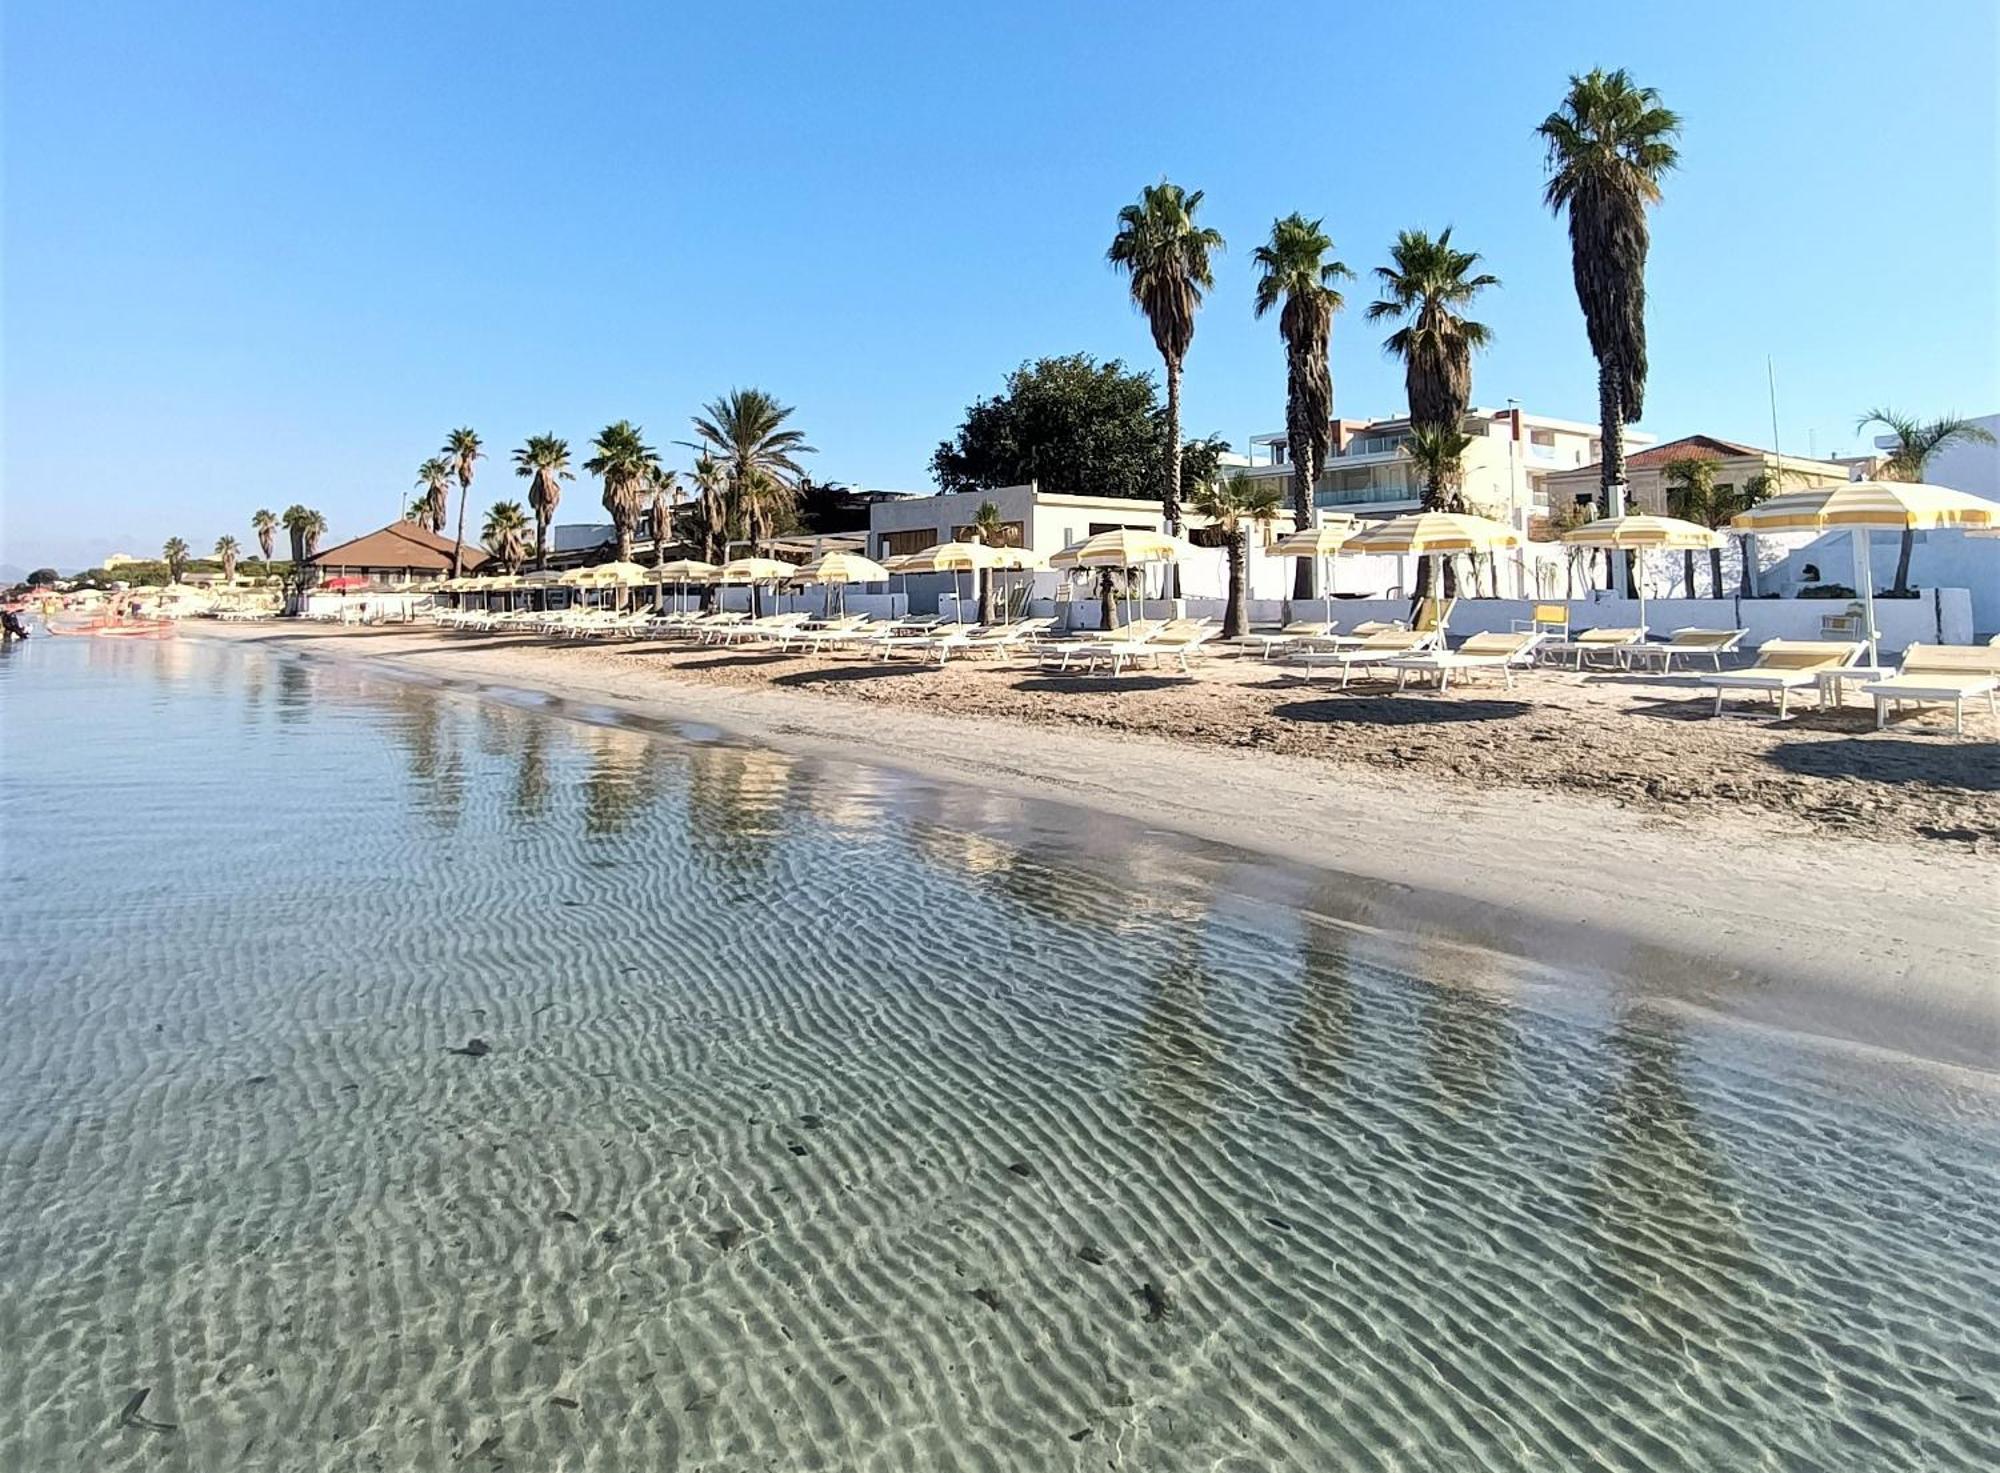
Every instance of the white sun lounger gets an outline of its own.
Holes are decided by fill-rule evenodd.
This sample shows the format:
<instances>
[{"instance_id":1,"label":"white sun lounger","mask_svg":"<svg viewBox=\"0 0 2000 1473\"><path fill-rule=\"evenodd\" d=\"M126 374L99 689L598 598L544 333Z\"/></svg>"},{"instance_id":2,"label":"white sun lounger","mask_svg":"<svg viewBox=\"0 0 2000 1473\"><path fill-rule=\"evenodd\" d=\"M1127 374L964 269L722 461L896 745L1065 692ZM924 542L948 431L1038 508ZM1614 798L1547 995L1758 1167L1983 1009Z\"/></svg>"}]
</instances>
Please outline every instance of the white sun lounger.
<instances>
[{"instance_id":1,"label":"white sun lounger","mask_svg":"<svg viewBox=\"0 0 2000 1473\"><path fill-rule=\"evenodd\" d=\"M1756 663L1744 670L1715 673L1702 678L1702 688L1715 690L1714 716L1722 715L1725 695L1733 690L1773 694L1777 701L1777 720L1785 720L1790 692L1818 685L1821 673L1854 664L1866 647L1862 641L1799 641L1772 639L1758 649Z\"/></svg>"},{"instance_id":2,"label":"white sun lounger","mask_svg":"<svg viewBox=\"0 0 2000 1473\"><path fill-rule=\"evenodd\" d=\"M1309 681L1317 670L1338 670L1343 690L1355 669L1387 664L1392 660L1409 657L1434 649L1441 638L1435 630L1385 630L1367 636L1358 644L1330 650L1299 650L1288 656L1284 664L1290 669L1295 669Z\"/></svg>"},{"instance_id":3,"label":"white sun lounger","mask_svg":"<svg viewBox=\"0 0 2000 1473\"><path fill-rule=\"evenodd\" d=\"M1875 700L1878 730L1884 728L1892 708L1899 710L1904 703L1949 705L1953 708L1954 735L1962 735L1964 702L1984 696L1993 715L2000 719L2000 649L1993 645L1963 646L1912 644L1905 652L1902 667L1894 677L1863 686L1861 690Z\"/></svg>"},{"instance_id":4,"label":"white sun lounger","mask_svg":"<svg viewBox=\"0 0 2000 1473\"><path fill-rule=\"evenodd\" d=\"M1448 691L1453 674L1468 674L1482 670L1499 670L1507 689L1512 689L1514 668L1532 666L1537 647L1547 636L1531 630L1507 633L1481 633L1470 636L1455 650L1436 649L1383 662L1397 671L1397 691L1402 691L1409 676L1436 674L1440 693Z\"/></svg>"}]
</instances>

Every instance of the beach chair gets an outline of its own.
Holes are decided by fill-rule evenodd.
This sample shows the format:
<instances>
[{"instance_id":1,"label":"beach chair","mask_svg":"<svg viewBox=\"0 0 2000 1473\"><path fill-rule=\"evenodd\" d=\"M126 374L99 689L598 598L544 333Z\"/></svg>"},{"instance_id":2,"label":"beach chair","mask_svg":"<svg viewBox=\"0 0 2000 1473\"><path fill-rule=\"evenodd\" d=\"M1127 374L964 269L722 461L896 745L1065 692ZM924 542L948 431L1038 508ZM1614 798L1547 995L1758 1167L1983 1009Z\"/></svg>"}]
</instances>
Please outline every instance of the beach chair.
<instances>
[{"instance_id":1,"label":"beach chair","mask_svg":"<svg viewBox=\"0 0 2000 1473\"><path fill-rule=\"evenodd\" d=\"M1037 650L1040 666L1064 673L1079 661L1088 666L1092 652L1101 649L1109 642L1130 643L1142 641L1163 627L1166 621L1158 619L1139 619L1113 629L1083 631L1079 636L1042 642Z\"/></svg>"},{"instance_id":2,"label":"beach chair","mask_svg":"<svg viewBox=\"0 0 2000 1473\"><path fill-rule=\"evenodd\" d=\"M1766 692L1775 695L1778 721L1786 718L1790 692L1819 684L1821 673L1855 663L1867 646L1862 641L1800 641L1773 639L1759 647L1755 663L1744 670L1714 673L1702 679L1702 688L1715 690L1714 716L1722 715L1725 695L1732 691Z\"/></svg>"},{"instance_id":3,"label":"beach chair","mask_svg":"<svg viewBox=\"0 0 2000 1473\"><path fill-rule=\"evenodd\" d=\"M1233 642L1242 648L1255 648L1262 659L1269 660L1275 652L1303 643L1326 639L1332 636L1337 628L1337 620L1294 620L1273 631L1252 631L1236 638Z\"/></svg>"},{"instance_id":4,"label":"beach chair","mask_svg":"<svg viewBox=\"0 0 2000 1473\"><path fill-rule=\"evenodd\" d=\"M809 620L781 633L775 642L780 650L810 646L822 635L837 635L857 629L871 622L870 616L862 613L815 621Z\"/></svg>"},{"instance_id":5,"label":"beach chair","mask_svg":"<svg viewBox=\"0 0 2000 1473\"><path fill-rule=\"evenodd\" d=\"M1615 667L1626 649L1641 642L1646 634L1645 628L1606 628L1581 629L1568 639L1546 642L1539 647L1540 657L1559 663L1573 656L1575 669L1581 670L1590 657L1607 657Z\"/></svg>"},{"instance_id":6,"label":"beach chair","mask_svg":"<svg viewBox=\"0 0 2000 1473\"><path fill-rule=\"evenodd\" d=\"M1371 634L1356 644L1333 649L1295 651L1285 661L1287 668L1296 668L1304 679L1310 681L1319 669L1339 671L1341 688L1345 689L1354 670L1382 665L1399 658L1405 658L1432 650L1438 645L1441 636L1435 631L1391 629Z\"/></svg>"},{"instance_id":7,"label":"beach chair","mask_svg":"<svg viewBox=\"0 0 2000 1473\"><path fill-rule=\"evenodd\" d=\"M934 656L942 666L951 655L974 656L982 654L996 656L1006 654L1042 639L1057 621L1052 617L1038 617L996 626L975 634L948 633L919 641L926 657Z\"/></svg>"},{"instance_id":8,"label":"beach chair","mask_svg":"<svg viewBox=\"0 0 2000 1473\"><path fill-rule=\"evenodd\" d=\"M1493 632L1470 635L1456 650L1434 649L1384 662L1397 671L1397 690L1402 692L1409 675L1436 674L1440 693L1447 691L1453 674L1467 675L1480 670L1499 670L1507 689L1512 689L1514 668L1533 666L1536 647L1548 636L1538 631L1516 631L1505 633Z\"/></svg>"},{"instance_id":9,"label":"beach chair","mask_svg":"<svg viewBox=\"0 0 2000 1473\"><path fill-rule=\"evenodd\" d=\"M1637 667L1658 658L1662 675L1671 673L1673 659L1692 660L1707 659L1718 672L1721 668L1721 656L1735 651L1747 634L1745 629L1728 630L1689 628L1674 631L1665 643L1636 642L1620 650L1628 668Z\"/></svg>"},{"instance_id":10,"label":"beach chair","mask_svg":"<svg viewBox=\"0 0 2000 1473\"><path fill-rule=\"evenodd\" d=\"M1211 619L1175 619L1139 638L1101 640L1090 653L1084 668L1093 669L1101 662L1109 665L1111 674L1116 678L1127 665L1148 659L1156 669L1164 658L1176 660L1183 674L1191 674L1191 659L1220 633Z\"/></svg>"},{"instance_id":11,"label":"beach chair","mask_svg":"<svg viewBox=\"0 0 2000 1473\"><path fill-rule=\"evenodd\" d=\"M1545 644L1548 640L1567 641L1570 637L1570 615L1569 604L1562 602L1535 603L1528 619L1510 621L1511 631L1541 634Z\"/></svg>"},{"instance_id":12,"label":"beach chair","mask_svg":"<svg viewBox=\"0 0 2000 1473\"><path fill-rule=\"evenodd\" d=\"M1412 626L1415 630L1423 632L1439 632L1446 628L1451 613L1457 601L1456 597L1444 599L1428 595L1419 602Z\"/></svg>"},{"instance_id":13,"label":"beach chair","mask_svg":"<svg viewBox=\"0 0 2000 1473\"><path fill-rule=\"evenodd\" d=\"M1953 708L1954 735L1962 735L1964 702L1985 695L1991 714L2000 719L2000 641L1986 645L1966 646L1911 644L1906 650L1897 675L1861 687L1875 702L1878 731L1885 726L1892 707L1899 711L1905 702L1920 707L1927 704L1949 705Z\"/></svg>"}]
</instances>

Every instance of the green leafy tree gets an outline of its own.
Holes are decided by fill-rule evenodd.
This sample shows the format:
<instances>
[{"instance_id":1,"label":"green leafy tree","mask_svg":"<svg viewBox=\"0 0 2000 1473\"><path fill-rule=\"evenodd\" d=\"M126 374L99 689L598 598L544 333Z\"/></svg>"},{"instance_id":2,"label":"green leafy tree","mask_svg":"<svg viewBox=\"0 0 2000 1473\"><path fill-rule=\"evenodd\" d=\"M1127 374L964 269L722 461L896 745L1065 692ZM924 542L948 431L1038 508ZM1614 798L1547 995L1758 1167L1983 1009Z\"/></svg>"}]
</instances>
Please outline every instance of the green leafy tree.
<instances>
[{"instance_id":1,"label":"green leafy tree","mask_svg":"<svg viewBox=\"0 0 2000 1473\"><path fill-rule=\"evenodd\" d=\"M1466 509L1462 495L1464 454L1473 441L1456 423L1414 425L1404 448L1423 482L1422 509L1428 512L1462 512ZM1415 591L1418 598L1428 597L1432 558L1419 558ZM1450 597L1456 590L1456 575L1450 558L1443 560L1443 596Z\"/></svg>"},{"instance_id":2,"label":"green leafy tree","mask_svg":"<svg viewBox=\"0 0 2000 1473\"><path fill-rule=\"evenodd\" d=\"M267 509L259 509L252 515L251 526L263 559L268 564L273 558L277 532L280 528L279 516Z\"/></svg>"},{"instance_id":3,"label":"green leafy tree","mask_svg":"<svg viewBox=\"0 0 2000 1473\"><path fill-rule=\"evenodd\" d=\"M1711 457L1699 455L1685 455L1671 458L1662 467L1668 515L1711 527L1725 525L1735 510L1734 506L1724 515L1721 507L1726 494L1718 491L1715 478L1720 463ZM1689 597L1695 597L1695 553L1690 549L1683 552L1684 583ZM1716 549L1711 564L1713 597L1722 597L1720 552Z\"/></svg>"},{"instance_id":4,"label":"green leafy tree","mask_svg":"<svg viewBox=\"0 0 2000 1473\"><path fill-rule=\"evenodd\" d=\"M534 543L538 567L547 568L547 534L561 499L561 481L574 479L570 466L568 442L552 434L532 435L513 453L516 475L530 480L528 496L534 517Z\"/></svg>"},{"instance_id":5,"label":"green leafy tree","mask_svg":"<svg viewBox=\"0 0 2000 1473\"><path fill-rule=\"evenodd\" d=\"M1153 379L1115 359L1101 363L1089 355L1075 354L1027 362L1009 374L1003 393L971 404L954 439L941 443L930 462L936 483L945 492L966 492L1033 483L1047 493L1096 495L1141 500L1162 496L1163 474L1159 449L1166 422Z\"/></svg>"},{"instance_id":6,"label":"green leafy tree","mask_svg":"<svg viewBox=\"0 0 2000 1473\"><path fill-rule=\"evenodd\" d=\"M1661 105L1656 89L1636 86L1627 72L1596 70L1572 78L1565 101L1536 130L1546 145L1548 174L1543 201L1557 214L1567 211L1574 283L1598 367L1601 435L1601 507L1607 515L1623 512L1626 478L1624 428L1641 417L1648 370L1645 319L1645 271L1649 247L1648 208L1661 199L1661 180L1678 162L1679 115Z\"/></svg>"},{"instance_id":7,"label":"green leafy tree","mask_svg":"<svg viewBox=\"0 0 2000 1473\"><path fill-rule=\"evenodd\" d=\"M743 526L754 555L761 547L764 539L779 529L794 508L797 483L804 472L796 457L814 452L801 431L786 424L793 411L759 388L733 390L707 405L692 423L697 437L720 464L731 502L733 518Z\"/></svg>"},{"instance_id":8,"label":"green leafy tree","mask_svg":"<svg viewBox=\"0 0 2000 1473\"><path fill-rule=\"evenodd\" d=\"M1270 478L1252 478L1240 472L1198 486L1188 504L1194 513L1212 523L1219 535L1227 557L1227 591L1222 637L1226 639L1240 638L1246 631L1247 542L1251 527L1270 523L1279 515L1283 499L1281 490Z\"/></svg>"},{"instance_id":9,"label":"green leafy tree","mask_svg":"<svg viewBox=\"0 0 2000 1473\"><path fill-rule=\"evenodd\" d=\"M1182 484L1181 387L1183 369L1204 292L1213 286L1210 256L1225 249L1220 232L1197 224L1195 218L1204 195L1165 181L1143 188L1139 201L1120 210L1116 235L1106 254L1113 267L1128 273L1131 299L1145 315L1164 365L1166 378L1165 477L1161 511L1170 534L1179 535L1181 527L1180 501Z\"/></svg>"},{"instance_id":10,"label":"green leafy tree","mask_svg":"<svg viewBox=\"0 0 2000 1473\"><path fill-rule=\"evenodd\" d=\"M1978 423L1951 414L1926 422L1885 407L1868 410L1857 422L1857 432L1879 425L1895 439L1883 468L1886 478L1906 482L1922 482L1932 457L1955 442L1994 444L1994 436ZM1914 544L1913 531L1906 528L1902 534L1892 592L1900 596L1909 594L1909 573Z\"/></svg>"},{"instance_id":11,"label":"green leafy tree","mask_svg":"<svg viewBox=\"0 0 2000 1473\"><path fill-rule=\"evenodd\" d=\"M625 419L607 426L593 441L594 455L584 463L584 470L602 482L602 503L612 519L616 532L618 561L631 561L637 522L659 461L656 450L644 441L642 430Z\"/></svg>"},{"instance_id":12,"label":"green leafy tree","mask_svg":"<svg viewBox=\"0 0 2000 1473\"><path fill-rule=\"evenodd\" d=\"M462 572L466 505L470 486L474 478L476 461L483 456L481 438L468 426L451 431L440 453L449 461L459 483L460 493L456 534L453 551L452 576L457 578Z\"/></svg>"},{"instance_id":13,"label":"green leafy tree","mask_svg":"<svg viewBox=\"0 0 2000 1473\"><path fill-rule=\"evenodd\" d=\"M180 536L167 539L162 552L162 560L166 566L169 582L180 583L187 568L190 557L190 551L187 543Z\"/></svg>"},{"instance_id":14,"label":"green leafy tree","mask_svg":"<svg viewBox=\"0 0 2000 1473\"><path fill-rule=\"evenodd\" d=\"M483 543L505 572L514 572L526 555L528 525L526 515L518 501L499 501L490 508L480 534Z\"/></svg>"},{"instance_id":15,"label":"green leafy tree","mask_svg":"<svg viewBox=\"0 0 2000 1473\"><path fill-rule=\"evenodd\" d=\"M1329 448L1332 393L1329 353L1333 317L1345 304L1336 282L1355 275L1343 262L1328 258L1335 247L1318 220L1309 221L1297 213L1274 221L1270 242L1257 248L1252 258L1259 270L1253 309L1259 319L1282 302L1278 324L1287 359L1286 439L1292 470L1292 507L1296 526L1304 528L1311 524L1314 489ZM1294 597L1312 597L1316 560L1300 558L1295 569ZM1213 474L1195 478L1198 485L1214 480Z\"/></svg>"},{"instance_id":16,"label":"green leafy tree","mask_svg":"<svg viewBox=\"0 0 2000 1473\"><path fill-rule=\"evenodd\" d=\"M1473 353L1491 343L1491 329L1463 314L1482 290L1500 284L1490 273L1471 274L1480 255L1454 248L1449 227L1434 238L1422 231L1402 230L1391 250L1391 264L1375 269L1383 295L1368 308L1369 321L1397 320L1403 323L1385 341L1385 349L1404 363L1407 398L1412 427L1459 430L1470 403Z\"/></svg>"},{"instance_id":17,"label":"green leafy tree","mask_svg":"<svg viewBox=\"0 0 2000 1473\"><path fill-rule=\"evenodd\" d=\"M219 561L222 579L226 583L234 583L240 556L240 546L233 536L225 534L218 538L214 546L214 555Z\"/></svg>"},{"instance_id":18,"label":"green leafy tree","mask_svg":"<svg viewBox=\"0 0 2000 1473\"><path fill-rule=\"evenodd\" d=\"M30 571L26 581L29 587L50 587L58 581L60 576L57 570L51 567L43 567Z\"/></svg>"}]
</instances>

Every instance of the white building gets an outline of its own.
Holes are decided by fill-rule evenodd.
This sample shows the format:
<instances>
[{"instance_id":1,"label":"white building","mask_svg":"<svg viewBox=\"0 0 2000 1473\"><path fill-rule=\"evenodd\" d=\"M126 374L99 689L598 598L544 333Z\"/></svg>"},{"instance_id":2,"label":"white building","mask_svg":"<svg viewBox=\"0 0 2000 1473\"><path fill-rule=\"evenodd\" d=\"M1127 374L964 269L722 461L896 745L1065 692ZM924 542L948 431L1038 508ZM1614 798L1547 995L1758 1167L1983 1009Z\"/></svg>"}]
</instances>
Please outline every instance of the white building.
<instances>
[{"instance_id":1,"label":"white building","mask_svg":"<svg viewBox=\"0 0 2000 1473\"><path fill-rule=\"evenodd\" d=\"M1474 511L1526 530L1532 519L1549 511L1543 481L1547 475L1591 464L1600 459L1601 441L1595 424L1528 414L1515 407L1503 409L1473 408L1462 426L1473 439L1464 456L1463 496ZM1331 444L1315 490L1315 507L1365 517L1396 515L1418 508L1423 480L1405 449L1413 427L1407 415L1375 420L1337 419L1331 423ZM1251 439L1252 476L1291 476L1287 436L1276 432ZM1628 453L1654 444L1654 436L1628 430L1626 438Z\"/></svg>"}]
</instances>

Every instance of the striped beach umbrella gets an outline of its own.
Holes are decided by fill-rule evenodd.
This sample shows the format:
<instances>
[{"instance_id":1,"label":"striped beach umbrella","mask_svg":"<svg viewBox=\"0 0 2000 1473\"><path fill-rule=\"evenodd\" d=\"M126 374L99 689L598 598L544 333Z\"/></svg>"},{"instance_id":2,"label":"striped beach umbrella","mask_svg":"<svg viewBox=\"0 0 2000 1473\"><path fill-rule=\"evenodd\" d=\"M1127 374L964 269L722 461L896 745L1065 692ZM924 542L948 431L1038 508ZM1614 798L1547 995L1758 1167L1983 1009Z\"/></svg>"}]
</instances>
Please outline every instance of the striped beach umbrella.
<instances>
[{"instance_id":1,"label":"striped beach umbrella","mask_svg":"<svg viewBox=\"0 0 2000 1473\"><path fill-rule=\"evenodd\" d=\"M1448 607L1442 597L1442 561L1446 554L1492 552L1521 546L1525 540L1520 532L1502 523L1466 513L1419 512L1368 524L1342 545L1339 552L1430 556L1432 560L1434 593L1441 611ZM1438 634L1443 635L1442 617Z\"/></svg>"},{"instance_id":2,"label":"striped beach umbrella","mask_svg":"<svg viewBox=\"0 0 2000 1473\"><path fill-rule=\"evenodd\" d=\"M1858 481L1785 493L1766 500L1732 518L1731 527L1749 533L1849 529L1853 534L1856 580L1863 604L1870 665L1880 664L1874 615L1873 579L1869 535L1874 530L1982 529L2000 526L2000 503L1952 489L1914 482Z\"/></svg>"},{"instance_id":3,"label":"striped beach umbrella","mask_svg":"<svg viewBox=\"0 0 2000 1473\"><path fill-rule=\"evenodd\" d=\"M1594 520L1562 534L1561 541L1567 545L1623 551L1669 550L1676 551L1706 550L1721 546L1726 539L1717 531L1682 519L1642 514L1628 514ZM1635 578L1634 585L1639 607L1639 624L1643 629L1647 622L1644 578Z\"/></svg>"},{"instance_id":4,"label":"striped beach umbrella","mask_svg":"<svg viewBox=\"0 0 2000 1473\"><path fill-rule=\"evenodd\" d=\"M841 606L844 612L844 586L851 583L886 582L892 574L884 565L854 552L832 551L796 569L792 575L795 582L842 587Z\"/></svg>"},{"instance_id":5,"label":"striped beach umbrella","mask_svg":"<svg viewBox=\"0 0 2000 1473\"><path fill-rule=\"evenodd\" d=\"M1312 558L1316 563L1323 559L1330 559L1355 535L1357 528L1352 516L1342 515L1328 518L1319 525L1298 530L1277 539L1264 548L1265 555L1283 558ZM1328 599L1333 595L1333 581L1329 567L1325 586Z\"/></svg>"}]
</instances>

